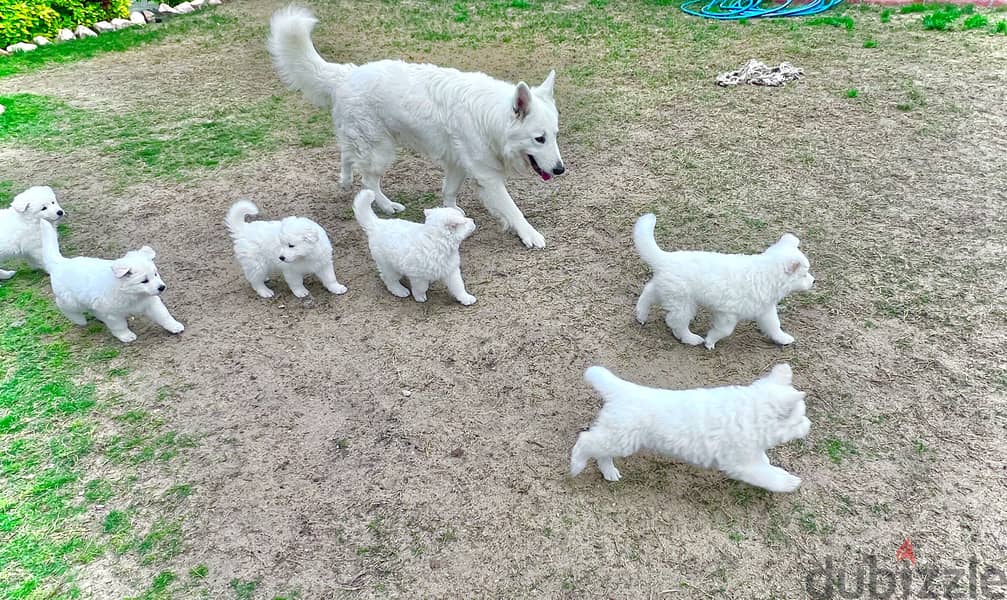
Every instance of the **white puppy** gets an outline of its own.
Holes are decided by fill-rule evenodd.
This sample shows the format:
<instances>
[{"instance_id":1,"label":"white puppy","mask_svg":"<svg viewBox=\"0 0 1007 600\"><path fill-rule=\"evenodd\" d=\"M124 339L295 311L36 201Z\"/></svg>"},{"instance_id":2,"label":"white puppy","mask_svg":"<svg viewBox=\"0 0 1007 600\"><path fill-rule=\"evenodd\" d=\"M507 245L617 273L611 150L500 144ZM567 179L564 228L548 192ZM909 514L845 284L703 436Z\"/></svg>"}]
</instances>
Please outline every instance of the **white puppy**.
<instances>
[{"instance_id":1,"label":"white puppy","mask_svg":"<svg viewBox=\"0 0 1007 600\"><path fill-rule=\"evenodd\" d=\"M38 222L43 219L52 222L58 222L66 214L58 203L52 189L47 186L34 186L15 196L9 208L0 210L0 263L12 259L22 259L34 268L42 268L42 244ZM16 272L0 269L0 280L6 280L14 276Z\"/></svg>"},{"instance_id":2,"label":"white puppy","mask_svg":"<svg viewBox=\"0 0 1007 600\"><path fill-rule=\"evenodd\" d=\"M424 303L429 283L440 280L444 282L452 296L464 305L472 305L477 299L466 292L461 274L459 246L475 229L475 223L456 208L436 208L424 210L425 222L421 224L399 219L379 219L371 208L376 195L371 190L362 190L355 198L353 208L356 219L366 233L370 250L381 277L387 288L393 295L405 298L411 293L399 282L403 276L408 277L414 300Z\"/></svg>"},{"instance_id":3,"label":"white puppy","mask_svg":"<svg viewBox=\"0 0 1007 600\"><path fill-rule=\"evenodd\" d=\"M411 64L396 60L384 60L361 65L328 63L316 52L310 34L317 20L308 9L293 6L274 12L267 46L281 79L292 90L301 90L308 101L331 110L341 151L341 186L345 191L351 188L354 170L361 174L364 188L374 191L377 207L386 212L402 211L403 205L391 202L381 191L380 178L395 160L396 147L401 145L420 153L446 170L442 191L444 207L455 207L457 194L466 177L475 178L482 203L508 230L513 230L527 247L544 248L545 240L527 221L504 187L508 176L534 172L545 182L566 171L557 145L558 115L553 96L555 75L552 71L539 87L507 83L477 72L472 73L426 64Z\"/></svg>"},{"instance_id":4,"label":"white puppy","mask_svg":"<svg viewBox=\"0 0 1007 600\"><path fill-rule=\"evenodd\" d=\"M647 213L639 218L634 229L635 245L642 258L653 270L654 276L644 287L636 307L636 318L642 324L646 322L652 304L659 303L667 312L665 320L677 338L685 344L696 345L703 343L704 338L690 331L689 326L699 307L705 307L713 313L713 324L705 339L705 347L713 350L717 341L731 334L740 320L755 320L761 330L777 344L785 345L793 342L795 338L782 331L776 305L791 292L809 290L814 284L808 259L798 248L800 242L793 234L787 234L760 255L747 255L689 251L665 252L659 248L654 238L655 216Z\"/></svg>"},{"instance_id":5,"label":"white puppy","mask_svg":"<svg viewBox=\"0 0 1007 600\"><path fill-rule=\"evenodd\" d=\"M620 379L604 368L596 366L586 369L585 380L604 398L604 404L590 429L581 433L571 453L571 473L575 476L585 468L589 459L594 458L606 480L615 481L621 477L611 459L631 455L641 450L647 450L701 467L719 469L730 477L775 492L793 492L799 487L801 479L771 465L765 451L773 446L807 436L811 424L806 415L805 394L792 387L792 370L788 364L779 364L767 375L747 386L734 386L676 391L644 387Z\"/></svg>"},{"instance_id":6,"label":"white puppy","mask_svg":"<svg viewBox=\"0 0 1007 600\"><path fill-rule=\"evenodd\" d=\"M56 305L69 320L78 325L87 325L86 311L106 325L112 334L121 341L127 343L134 341L137 336L128 328L127 317L137 315L145 315L171 333L181 333L185 327L171 316L159 296L166 288L153 261L155 252L148 246L130 252L115 261L86 257L65 258L61 255L56 230L49 222L42 220L39 225L41 232L43 266L49 274Z\"/></svg>"},{"instance_id":7,"label":"white puppy","mask_svg":"<svg viewBox=\"0 0 1007 600\"><path fill-rule=\"evenodd\" d=\"M248 281L261 297L270 298L275 294L264 283L272 275L281 274L295 296L302 298L308 296L309 292L303 285L303 277L313 273L332 294L346 293L347 288L338 282L334 273L331 243L324 229L312 220L301 217L291 216L279 221L262 221L246 222L244 217L258 215L258 209L251 201L239 200L229 210L224 221L233 239L235 255Z\"/></svg>"}]
</instances>

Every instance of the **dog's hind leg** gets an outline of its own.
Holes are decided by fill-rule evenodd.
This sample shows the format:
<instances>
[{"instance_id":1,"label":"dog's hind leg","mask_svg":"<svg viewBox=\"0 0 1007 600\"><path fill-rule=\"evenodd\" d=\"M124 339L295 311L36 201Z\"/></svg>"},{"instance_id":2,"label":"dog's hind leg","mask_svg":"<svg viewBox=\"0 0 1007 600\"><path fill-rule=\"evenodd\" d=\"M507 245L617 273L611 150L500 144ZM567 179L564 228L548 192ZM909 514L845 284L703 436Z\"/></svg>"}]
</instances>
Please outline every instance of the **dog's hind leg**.
<instances>
[{"instance_id":1,"label":"dog's hind leg","mask_svg":"<svg viewBox=\"0 0 1007 600\"><path fill-rule=\"evenodd\" d=\"M426 302L426 293L429 287L430 282L428 280L416 278L411 278L409 279L411 291L414 298L417 302Z\"/></svg>"},{"instance_id":2,"label":"dog's hind leg","mask_svg":"<svg viewBox=\"0 0 1007 600\"><path fill-rule=\"evenodd\" d=\"M530 248L545 248L545 238L531 226L516 205L501 181L493 180L479 180L480 198L487 209L503 223L506 228L514 231L525 245Z\"/></svg>"},{"instance_id":3,"label":"dog's hind leg","mask_svg":"<svg viewBox=\"0 0 1007 600\"><path fill-rule=\"evenodd\" d=\"M738 320L734 315L723 313L715 313L713 319L713 323L711 328L707 334L705 344L706 348L711 350L714 349L716 342L730 335L734 330L737 324Z\"/></svg>"},{"instance_id":4,"label":"dog's hind leg","mask_svg":"<svg viewBox=\"0 0 1007 600\"><path fill-rule=\"evenodd\" d=\"M698 345L704 342L704 338L692 332L689 326L695 315L695 308L692 304L686 305L673 305L670 302L663 307L668 311L665 317L665 321L667 325L672 331L676 338L686 345Z\"/></svg>"},{"instance_id":5,"label":"dog's hind leg","mask_svg":"<svg viewBox=\"0 0 1007 600\"><path fill-rule=\"evenodd\" d=\"M245 268L243 265L243 269L246 279L261 298L270 298L274 296L274 292L265 285L267 274L264 270L257 268Z\"/></svg>"},{"instance_id":6,"label":"dog's hind leg","mask_svg":"<svg viewBox=\"0 0 1007 600\"><path fill-rule=\"evenodd\" d=\"M393 202L384 195L380 186L381 175L370 172L363 172L362 179L364 188L373 191L375 195L374 204L384 212L390 214L405 211L405 206L399 203Z\"/></svg>"},{"instance_id":7,"label":"dog's hind leg","mask_svg":"<svg viewBox=\"0 0 1007 600\"><path fill-rule=\"evenodd\" d=\"M449 166L446 170L445 176L442 188L443 206L453 208L457 208L457 195L467 175L466 171L463 168L455 166Z\"/></svg>"},{"instance_id":8,"label":"dog's hind leg","mask_svg":"<svg viewBox=\"0 0 1007 600\"><path fill-rule=\"evenodd\" d=\"M16 271L11 271L0 269L0 280L6 280L11 278L15 275Z\"/></svg>"},{"instance_id":9,"label":"dog's hind leg","mask_svg":"<svg viewBox=\"0 0 1007 600\"><path fill-rule=\"evenodd\" d=\"M400 283L401 274L390 267L381 263L376 264L381 278L389 292L398 297L405 298L410 295L410 291Z\"/></svg>"},{"instance_id":10,"label":"dog's hind leg","mask_svg":"<svg viewBox=\"0 0 1007 600\"><path fill-rule=\"evenodd\" d=\"M341 149L341 156L340 190L348 191L352 188L353 178L353 160L349 153L344 149Z\"/></svg>"},{"instance_id":11,"label":"dog's hind leg","mask_svg":"<svg viewBox=\"0 0 1007 600\"><path fill-rule=\"evenodd\" d=\"M782 330L777 311L777 306L773 306L770 310L757 318L757 323L761 331L776 343L782 345L787 345L794 342L794 338Z\"/></svg>"},{"instance_id":12,"label":"dog's hind leg","mask_svg":"<svg viewBox=\"0 0 1007 600\"><path fill-rule=\"evenodd\" d=\"M174 319L160 298L153 298L146 309L144 314L153 321L171 333L177 334L183 331L184 327L181 323Z\"/></svg>"},{"instance_id":13,"label":"dog's hind leg","mask_svg":"<svg viewBox=\"0 0 1007 600\"><path fill-rule=\"evenodd\" d=\"M136 334L129 330L126 318L121 316L107 315L94 315L107 326L110 332L114 336L121 341L125 343L129 343L136 340Z\"/></svg>"},{"instance_id":14,"label":"dog's hind leg","mask_svg":"<svg viewBox=\"0 0 1007 600\"><path fill-rule=\"evenodd\" d=\"M635 310L636 320L642 325L646 323L652 305L655 300L656 287L652 279L645 285L637 302Z\"/></svg>"}]
</instances>

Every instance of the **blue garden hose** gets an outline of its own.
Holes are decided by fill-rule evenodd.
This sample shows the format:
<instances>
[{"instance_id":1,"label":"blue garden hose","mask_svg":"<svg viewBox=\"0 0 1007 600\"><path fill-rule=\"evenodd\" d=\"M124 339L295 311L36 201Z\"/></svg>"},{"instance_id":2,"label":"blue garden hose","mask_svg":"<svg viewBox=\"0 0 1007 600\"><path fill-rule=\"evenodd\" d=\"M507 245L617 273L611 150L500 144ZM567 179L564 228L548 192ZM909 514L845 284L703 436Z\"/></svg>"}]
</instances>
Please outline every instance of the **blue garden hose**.
<instances>
[{"instance_id":1,"label":"blue garden hose","mask_svg":"<svg viewBox=\"0 0 1007 600\"><path fill-rule=\"evenodd\" d=\"M695 16L720 20L735 20L765 17L774 17L807 16L820 13L827 10L840 3L843 0L811 0L810 2L793 6L794 0L785 0L778 6L766 8L761 7L763 0L688 0L681 5L682 12ZM692 7L705 3L701 8L697 9Z\"/></svg>"}]
</instances>

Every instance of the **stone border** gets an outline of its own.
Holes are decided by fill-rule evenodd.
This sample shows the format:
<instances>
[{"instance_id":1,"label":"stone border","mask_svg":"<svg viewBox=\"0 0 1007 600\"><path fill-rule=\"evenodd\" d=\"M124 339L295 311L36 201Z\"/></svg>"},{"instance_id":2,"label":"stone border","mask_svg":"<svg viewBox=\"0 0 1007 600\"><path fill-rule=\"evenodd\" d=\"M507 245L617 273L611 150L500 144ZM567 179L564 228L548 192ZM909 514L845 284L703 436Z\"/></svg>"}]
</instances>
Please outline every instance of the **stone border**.
<instances>
[{"instance_id":1,"label":"stone border","mask_svg":"<svg viewBox=\"0 0 1007 600\"><path fill-rule=\"evenodd\" d=\"M130 12L129 19L115 18L108 21L99 21L90 28L80 24L73 30L64 28L59 31L56 41L61 42L90 37L135 26L143 26L149 23L158 23L162 20L160 15L176 15L193 13L207 6L223 4L223 0L188 0L173 7L165 3L160 4L156 11L148 10ZM28 52L53 42L43 36L35 36L31 42L20 42L10 45L5 49L0 48L0 56L4 56L19 52Z\"/></svg>"}]
</instances>

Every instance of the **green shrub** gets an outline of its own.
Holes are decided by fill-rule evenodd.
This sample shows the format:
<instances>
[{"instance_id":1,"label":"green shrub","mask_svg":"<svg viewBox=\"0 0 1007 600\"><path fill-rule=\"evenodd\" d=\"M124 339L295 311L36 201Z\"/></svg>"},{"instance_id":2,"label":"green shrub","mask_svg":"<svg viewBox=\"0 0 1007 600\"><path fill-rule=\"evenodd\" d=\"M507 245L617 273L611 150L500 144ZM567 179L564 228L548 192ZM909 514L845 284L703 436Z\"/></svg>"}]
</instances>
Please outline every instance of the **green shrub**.
<instances>
[{"instance_id":1,"label":"green shrub","mask_svg":"<svg viewBox=\"0 0 1007 600\"><path fill-rule=\"evenodd\" d=\"M0 0L0 47L23 41L29 41L35 36L41 35L53 39L61 28L73 29L78 25L90 26L99 21L128 17L131 0Z\"/></svg>"},{"instance_id":2,"label":"green shrub","mask_svg":"<svg viewBox=\"0 0 1007 600\"><path fill-rule=\"evenodd\" d=\"M982 14L976 13L964 20L963 27L964 30L968 30L980 28L987 26L989 22L988 18Z\"/></svg>"}]
</instances>

